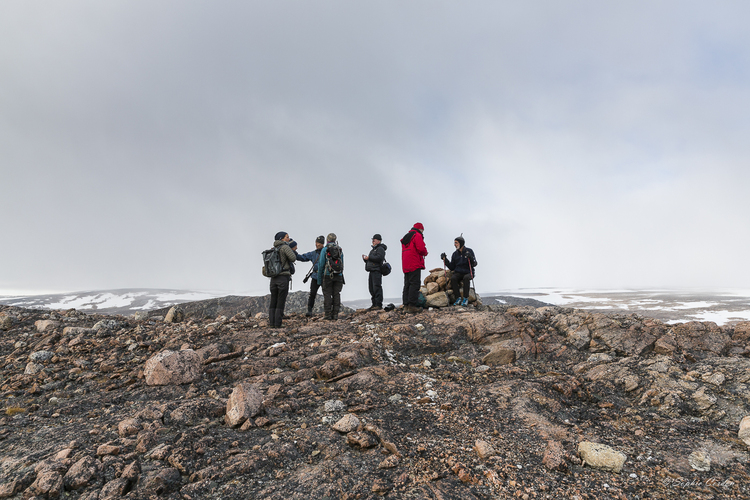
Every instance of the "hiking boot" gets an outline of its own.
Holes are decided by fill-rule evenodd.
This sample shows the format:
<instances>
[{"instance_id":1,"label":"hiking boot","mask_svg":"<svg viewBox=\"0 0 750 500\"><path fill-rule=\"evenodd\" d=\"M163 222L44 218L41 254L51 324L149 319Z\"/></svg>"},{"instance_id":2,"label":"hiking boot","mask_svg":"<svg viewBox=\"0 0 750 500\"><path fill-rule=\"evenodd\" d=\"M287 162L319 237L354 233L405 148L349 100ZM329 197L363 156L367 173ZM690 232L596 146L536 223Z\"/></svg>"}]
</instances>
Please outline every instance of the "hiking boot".
<instances>
[{"instance_id":1,"label":"hiking boot","mask_svg":"<svg viewBox=\"0 0 750 500\"><path fill-rule=\"evenodd\" d=\"M312 315L312 308L308 308L308 309L305 315L307 317L311 317Z\"/></svg>"},{"instance_id":2,"label":"hiking boot","mask_svg":"<svg viewBox=\"0 0 750 500\"><path fill-rule=\"evenodd\" d=\"M462 299L459 297L454 303L454 304L452 305L457 306L461 305Z\"/></svg>"},{"instance_id":3,"label":"hiking boot","mask_svg":"<svg viewBox=\"0 0 750 500\"><path fill-rule=\"evenodd\" d=\"M464 298L462 304L460 305L464 306L468 306L468 298Z\"/></svg>"}]
</instances>

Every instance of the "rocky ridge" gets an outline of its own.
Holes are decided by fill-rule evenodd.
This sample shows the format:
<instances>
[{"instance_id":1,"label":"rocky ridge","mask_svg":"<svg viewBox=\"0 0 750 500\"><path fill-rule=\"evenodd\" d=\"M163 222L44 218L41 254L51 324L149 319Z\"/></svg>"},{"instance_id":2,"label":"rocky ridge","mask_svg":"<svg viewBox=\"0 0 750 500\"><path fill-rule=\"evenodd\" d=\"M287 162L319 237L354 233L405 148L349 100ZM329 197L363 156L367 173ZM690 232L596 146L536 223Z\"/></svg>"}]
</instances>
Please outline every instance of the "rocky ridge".
<instances>
[{"instance_id":1,"label":"rocky ridge","mask_svg":"<svg viewBox=\"0 0 750 500\"><path fill-rule=\"evenodd\" d=\"M408 315L399 310L350 313L333 322L292 313L282 329L269 329L262 313L211 316L204 307L172 318L89 315L74 311L39 311L0 306L0 394L3 404L0 420L0 498L174 498L435 498L743 498L750 496L748 469L750 438L750 322L724 327L698 322L670 325L635 315L607 315L555 307L449 307Z\"/></svg>"}]
</instances>

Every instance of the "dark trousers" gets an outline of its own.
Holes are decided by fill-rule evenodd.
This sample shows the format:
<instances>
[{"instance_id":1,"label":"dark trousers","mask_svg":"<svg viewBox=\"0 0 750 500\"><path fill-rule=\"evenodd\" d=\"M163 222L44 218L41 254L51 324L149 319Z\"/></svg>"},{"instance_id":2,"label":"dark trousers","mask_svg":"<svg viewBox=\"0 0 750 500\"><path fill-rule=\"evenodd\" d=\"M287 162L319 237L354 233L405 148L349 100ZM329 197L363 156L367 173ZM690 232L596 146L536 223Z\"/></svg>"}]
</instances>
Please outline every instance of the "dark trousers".
<instances>
[{"instance_id":1,"label":"dark trousers","mask_svg":"<svg viewBox=\"0 0 750 500\"><path fill-rule=\"evenodd\" d=\"M289 289L290 276L277 276L270 279L270 291L271 295L269 309L269 325L272 327L281 327L285 304Z\"/></svg>"},{"instance_id":2,"label":"dark trousers","mask_svg":"<svg viewBox=\"0 0 750 500\"><path fill-rule=\"evenodd\" d=\"M454 297L454 301L460 298L459 291L459 287L463 284L463 297L468 299L469 295L471 276L470 274L465 274L453 272L451 276L451 285Z\"/></svg>"},{"instance_id":3,"label":"dark trousers","mask_svg":"<svg viewBox=\"0 0 750 500\"><path fill-rule=\"evenodd\" d=\"M383 299L383 295L382 280L383 276L381 272L377 271L369 271L369 282L368 280L370 296L371 294L372 305L378 307L382 307Z\"/></svg>"},{"instance_id":4,"label":"dark trousers","mask_svg":"<svg viewBox=\"0 0 750 500\"><path fill-rule=\"evenodd\" d=\"M318 290L320 289L320 285L315 278L311 278L310 293L308 301L308 312L311 312L314 307L317 294Z\"/></svg>"},{"instance_id":5,"label":"dark trousers","mask_svg":"<svg viewBox=\"0 0 750 500\"><path fill-rule=\"evenodd\" d=\"M402 301L404 305L418 306L419 294L421 283L421 270L420 269L404 274L404 286L402 296Z\"/></svg>"},{"instance_id":6,"label":"dark trousers","mask_svg":"<svg viewBox=\"0 0 750 500\"><path fill-rule=\"evenodd\" d=\"M323 277L322 289L324 300L324 318L333 320L337 319L340 308L340 294L343 288L343 280L336 278L332 278L328 276Z\"/></svg>"}]
</instances>

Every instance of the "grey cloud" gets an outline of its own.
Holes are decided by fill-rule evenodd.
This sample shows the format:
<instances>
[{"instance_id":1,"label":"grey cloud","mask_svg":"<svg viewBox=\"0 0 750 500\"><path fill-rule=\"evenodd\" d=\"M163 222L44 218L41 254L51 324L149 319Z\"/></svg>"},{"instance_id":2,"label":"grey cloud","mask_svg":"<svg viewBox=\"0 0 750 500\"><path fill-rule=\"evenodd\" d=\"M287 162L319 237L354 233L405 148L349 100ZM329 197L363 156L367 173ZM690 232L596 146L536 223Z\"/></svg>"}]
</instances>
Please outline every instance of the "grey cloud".
<instances>
[{"instance_id":1,"label":"grey cloud","mask_svg":"<svg viewBox=\"0 0 750 500\"><path fill-rule=\"evenodd\" d=\"M190 288L264 293L266 284L258 272L259 255L280 228L289 231L305 250L318 234L338 233L350 264L345 292L351 298L367 296L365 278L356 258L367 251L372 232L382 232L398 269L398 240L417 219L425 223L431 268L462 230L481 261L479 290L524 286L738 286L750 277L740 264L750 236L741 216L746 213L749 43L744 23L750 7L739 1L709 6L679 2L634 2L609 6L596 2L394 2L331 4L303 2L7 2L0 7L0 204L10 242L0 246L0 288L88 289L129 287ZM396 273L386 282L386 296L401 295Z\"/></svg>"}]
</instances>

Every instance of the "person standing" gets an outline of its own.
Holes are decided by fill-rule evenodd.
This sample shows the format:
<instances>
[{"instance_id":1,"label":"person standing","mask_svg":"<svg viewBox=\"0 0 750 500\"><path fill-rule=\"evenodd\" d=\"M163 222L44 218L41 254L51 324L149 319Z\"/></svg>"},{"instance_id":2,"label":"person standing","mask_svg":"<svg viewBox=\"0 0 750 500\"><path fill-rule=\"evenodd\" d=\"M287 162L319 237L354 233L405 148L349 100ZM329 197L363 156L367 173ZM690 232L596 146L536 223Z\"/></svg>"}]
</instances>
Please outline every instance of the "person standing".
<instances>
[{"instance_id":1,"label":"person standing","mask_svg":"<svg viewBox=\"0 0 750 500\"><path fill-rule=\"evenodd\" d=\"M445 265L452 271L451 278L451 285L455 301L453 305L457 305L467 306L468 302L470 287L470 281L475 277L475 270L477 263L473 250L465 246L465 240L461 235L454 240L455 250L449 262L444 252L441 257ZM462 296L458 294L462 284Z\"/></svg>"},{"instance_id":2,"label":"person standing","mask_svg":"<svg viewBox=\"0 0 750 500\"><path fill-rule=\"evenodd\" d=\"M383 276L381 267L385 260L387 246L382 243L382 236L376 233L372 238L372 248L368 255L361 255L365 263L365 269L369 274L368 284L371 297L372 304L369 310L382 310L383 296L382 280Z\"/></svg>"},{"instance_id":3,"label":"person standing","mask_svg":"<svg viewBox=\"0 0 750 500\"><path fill-rule=\"evenodd\" d=\"M320 283L318 280L318 276L319 260L321 252L325 245L325 237L321 235L315 239L315 250L302 254L297 254L297 260L301 262L312 262L313 266L309 275L311 283L310 284L310 293L308 301L306 317L311 317L318 291L320 287Z\"/></svg>"},{"instance_id":4,"label":"person standing","mask_svg":"<svg viewBox=\"0 0 750 500\"><path fill-rule=\"evenodd\" d=\"M272 277L270 283L270 288L271 296L269 308L269 325L273 328L280 328L282 325L282 321L287 295L288 295L293 263L297 259L294 252L287 243L291 240L288 233L281 231L275 235L274 248L278 250L281 264L281 272L277 275Z\"/></svg>"},{"instance_id":5,"label":"person standing","mask_svg":"<svg viewBox=\"0 0 750 500\"><path fill-rule=\"evenodd\" d=\"M337 236L333 233L329 233L326 239L327 243L325 247L321 252L318 263L318 280L321 284L324 300L324 319L329 320L337 320L341 305L340 296L341 292L345 283L343 272L344 264L343 252L337 241Z\"/></svg>"},{"instance_id":6,"label":"person standing","mask_svg":"<svg viewBox=\"0 0 750 500\"><path fill-rule=\"evenodd\" d=\"M401 240L402 248L402 268L404 275L404 285L402 295L402 299L405 311L415 313L421 311L418 306L419 292L421 284L421 270L425 268L425 258L428 254L423 237L424 226L418 222L412 228Z\"/></svg>"}]
</instances>

